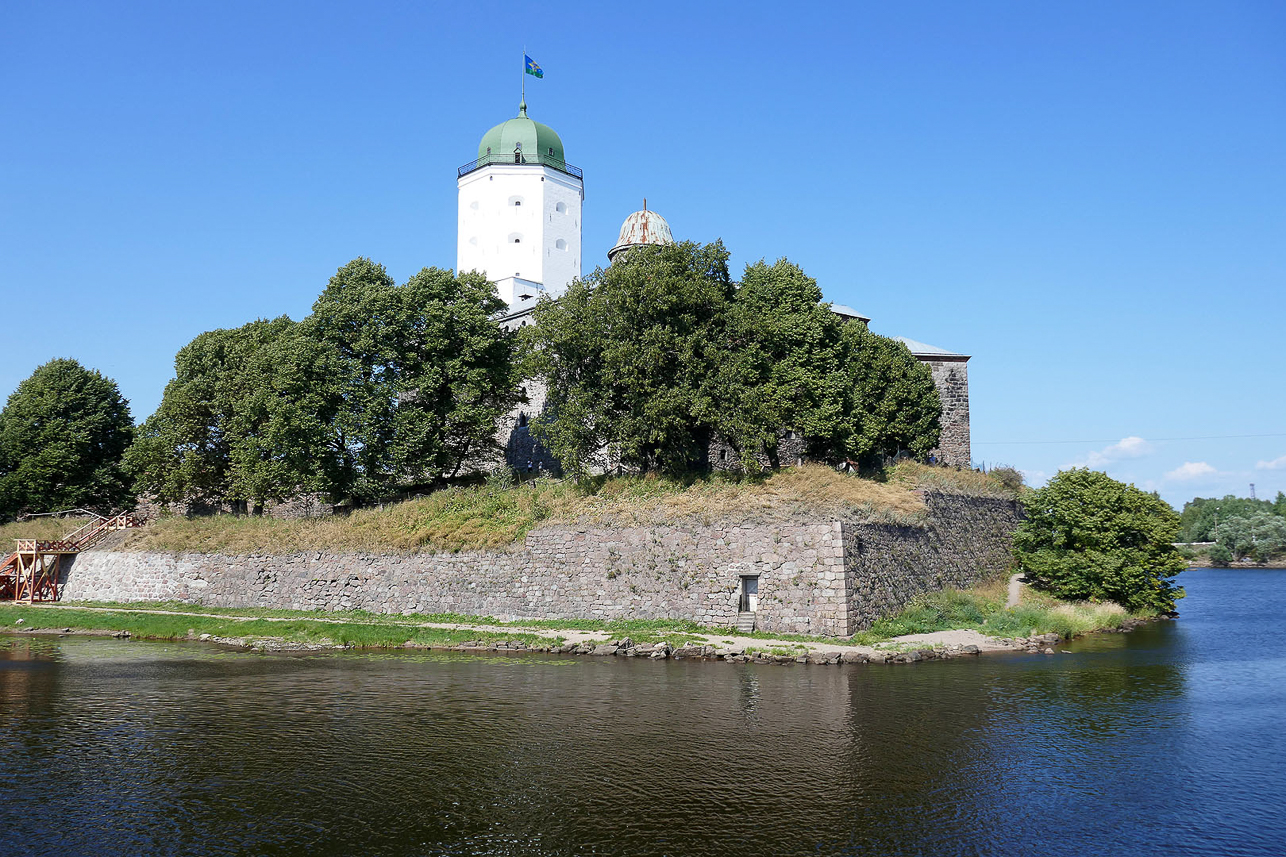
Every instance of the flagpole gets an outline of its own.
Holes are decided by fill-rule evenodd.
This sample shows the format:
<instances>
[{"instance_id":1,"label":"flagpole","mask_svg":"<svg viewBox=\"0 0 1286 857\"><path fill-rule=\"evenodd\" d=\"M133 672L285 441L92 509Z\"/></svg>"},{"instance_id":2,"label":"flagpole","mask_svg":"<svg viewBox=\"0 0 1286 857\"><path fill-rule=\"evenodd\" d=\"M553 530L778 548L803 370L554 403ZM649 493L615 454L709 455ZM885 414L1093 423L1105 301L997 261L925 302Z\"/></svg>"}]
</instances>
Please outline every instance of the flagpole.
<instances>
[{"instance_id":1,"label":"flagpole","mask_svg":"<svg viewBox=\"0 0 1286 857\"><path fill-rule=\"evenodd\" d=\"M525 44L524 46L524 61L522 66L521 79L521 88L522 94L520 103L525 107L525 88L526 68L526 63Z\"/></svg>"}]
</instances>

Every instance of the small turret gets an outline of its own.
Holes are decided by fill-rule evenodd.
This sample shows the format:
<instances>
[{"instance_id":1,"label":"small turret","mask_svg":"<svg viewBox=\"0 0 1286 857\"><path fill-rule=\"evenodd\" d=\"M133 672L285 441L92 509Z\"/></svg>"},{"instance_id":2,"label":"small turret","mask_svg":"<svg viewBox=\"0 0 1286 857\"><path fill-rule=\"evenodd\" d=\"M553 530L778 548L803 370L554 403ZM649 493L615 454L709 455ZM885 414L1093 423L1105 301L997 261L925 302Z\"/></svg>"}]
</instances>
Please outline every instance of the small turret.
<instances>
[{"instance_id":1,"label":"small turret","mask_svg":"<svg viewBox=\"0 0 1286 857\"><path fill-rule=\"evenodd\" d=\"M609 262L614 262L619 255L625 254L632 248L644 245L667 245L675 243L669 225L663 217L647 208L647 202L644 198L642 210L635 212L627 217L621 228L617 244L608 253Z\"/></svg>"}]
</instances>

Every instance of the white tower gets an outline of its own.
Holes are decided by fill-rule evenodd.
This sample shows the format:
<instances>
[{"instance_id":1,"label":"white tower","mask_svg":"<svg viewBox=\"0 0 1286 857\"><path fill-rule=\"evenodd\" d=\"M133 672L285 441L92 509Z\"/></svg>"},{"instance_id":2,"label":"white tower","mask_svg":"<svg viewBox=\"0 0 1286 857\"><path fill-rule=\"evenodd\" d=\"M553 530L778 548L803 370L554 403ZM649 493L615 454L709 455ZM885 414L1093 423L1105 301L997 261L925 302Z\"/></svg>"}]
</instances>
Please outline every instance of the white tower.
<instances>
[{"instance_id":1,"label":"white tower","mask_svg":"<svg viewBox=\"0 0 1286 857\"><path fill-rule=\"evenodd\" d=\"M582 170L566 163L562 141L551 128L528 118L524 101L517 117L493 127L482 138L476 159L458 170L458 231L457 272L477 270L497 285L499 296L515 309L543 294L558 297L573 278L581 276L581 214L584 195Z\"/></svg>"}]
</instances>

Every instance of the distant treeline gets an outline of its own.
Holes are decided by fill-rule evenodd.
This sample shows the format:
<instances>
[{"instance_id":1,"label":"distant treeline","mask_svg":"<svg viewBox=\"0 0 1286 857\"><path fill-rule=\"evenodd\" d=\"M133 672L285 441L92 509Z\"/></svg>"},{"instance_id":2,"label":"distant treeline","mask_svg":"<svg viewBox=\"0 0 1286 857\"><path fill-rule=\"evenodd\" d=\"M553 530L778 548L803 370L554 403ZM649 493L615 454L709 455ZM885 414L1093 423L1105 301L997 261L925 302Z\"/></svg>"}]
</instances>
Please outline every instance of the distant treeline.
<instances>
[{"instance_id":1,"label":"distant treeline","mask_svg":"<svg viewBox=\"0 0 1286 857\"><path fill-rule=\"evenodd\" d=\"M1229 562L1237 559L1248 558L1261 562L1286 554L1286 494L1279 491L1273 501L1237 497L1229 495L1219 499L1196 498L1186 504L1181 515L1180 540L1186 542L1216 542L1210 551L1210 558L1217 562Z\"/></svg>"}]
</instances>

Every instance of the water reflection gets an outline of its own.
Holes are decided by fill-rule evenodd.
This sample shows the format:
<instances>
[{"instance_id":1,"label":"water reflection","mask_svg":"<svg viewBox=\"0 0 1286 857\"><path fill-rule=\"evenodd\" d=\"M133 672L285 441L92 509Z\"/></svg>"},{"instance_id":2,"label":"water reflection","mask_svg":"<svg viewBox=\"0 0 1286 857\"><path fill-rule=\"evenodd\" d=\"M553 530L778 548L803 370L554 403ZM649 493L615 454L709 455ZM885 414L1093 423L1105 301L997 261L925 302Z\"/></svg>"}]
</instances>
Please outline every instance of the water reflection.
<instances>
[{"instance_id":1,"label":"water reflection","mask_svg":"<svg viewBox=\"0 0 1286 857\"><path fill-rule=\"evenodd\" d=\"M1203 690L1212 679L1204 634L1219 633L1197 610L1197 619L1084 642L1071 655L998 657L907 666L790 667L612 659L400 653L283 657L227 652L197 645L75 639L0 641L0 853L91 853L104 849L152 853L617 854L1014 854L1057 847L1072 853L1112 853L1127 848L1209 854L1281 839L1283 800L1272 787L1282 746L1245 731L1278 725L1282 687L1265 689L1254 669L1217 671L1249 705L1226 706ZM1267 796L1229 822L1235 792L1249 788ZM62 806L56 819L32 825L42 800Z\"/></svg>"}]
</instances>

